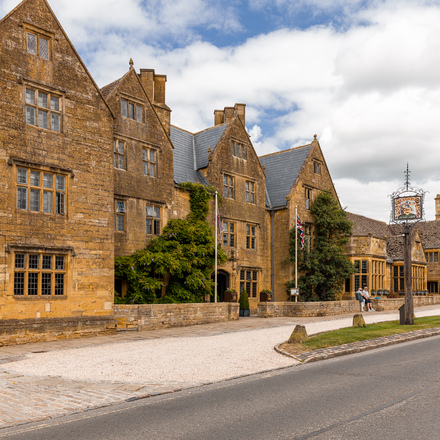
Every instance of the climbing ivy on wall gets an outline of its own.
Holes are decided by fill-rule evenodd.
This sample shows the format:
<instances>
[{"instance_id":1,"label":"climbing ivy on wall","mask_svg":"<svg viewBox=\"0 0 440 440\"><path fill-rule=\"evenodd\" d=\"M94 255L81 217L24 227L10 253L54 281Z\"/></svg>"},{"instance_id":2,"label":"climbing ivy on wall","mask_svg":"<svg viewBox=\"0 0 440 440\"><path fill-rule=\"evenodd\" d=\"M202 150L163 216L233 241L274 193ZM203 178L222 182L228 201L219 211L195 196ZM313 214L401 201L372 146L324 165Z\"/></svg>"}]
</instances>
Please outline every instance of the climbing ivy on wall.
<instances>
[{"instance_id":1,"label":"climbing ivy on wall","mask_svg":"<svg viewBox=\"0 0 440 440\"><path fill-rule=\"evenodd\" d=\"M298 252L298 270L300 274L298 285L301 299L307 301L329 301L337 299L347 278L355 271L353 265L347 258L344 251L344 245L347 243L352 230L352 224L349 220L345 211L341 209L335 196L330 191L322 191L311 204L311 213L314 217L314 233L311 247L306 246ZM297 231L295 226L290 233L289 261L294 265L295 257L295 235ZM295 286L295 280L285 283L288 290Z\"/></svg>"},{"instance_id":2,"label":"climbing ivy on wall","mask_svg":"<svg viewBox=\"0 0 440 440\"><path fill-rule=\"evenodd\" d=\"M161 235L151 240L145 249L137 251L132 256L117 257L115 263L115 276L128 282L128 292L121 302L141 304L146 303L174 303L201 302L206 294L211 294L213 283L211 275L215 262L215 239L213 232L206 219L209 209L209 202L214 193L213 189L204 185L187 182L181 185L182 189L188 190L190 194L190 212L186 219L174 219L169 221ZM225 252L218 245L218 260L219 264L227 260ZM166 279L165 297L156 298L156 291L161 288Z\"/></svg>"}]
</instances>

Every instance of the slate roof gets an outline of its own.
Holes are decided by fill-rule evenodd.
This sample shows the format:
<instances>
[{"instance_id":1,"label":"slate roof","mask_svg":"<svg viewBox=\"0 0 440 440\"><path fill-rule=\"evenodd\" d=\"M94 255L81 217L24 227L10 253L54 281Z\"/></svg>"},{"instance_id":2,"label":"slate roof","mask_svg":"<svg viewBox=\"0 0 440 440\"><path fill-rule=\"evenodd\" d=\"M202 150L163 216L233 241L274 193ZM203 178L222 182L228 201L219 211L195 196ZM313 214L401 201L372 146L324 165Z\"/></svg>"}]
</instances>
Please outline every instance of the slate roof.
<instances>
[{"instance_id":1,"label":"slate roof","mask_svg":"<svg viewBox=\"0 0 440 440\"><path fill-rule=\"evenodd\" d=\"M122 80L125 76L124 74L124 76L103 87L100 90L105 99L106 98L111 94L111 93L122 81Z\"/></svg>"},{"instance_id":2,"label":"slate roof","mask_svg":"<svg viewBox=\"0 0 440 440\"><path fill-rule=\"evenodd\" d=\"M198 133L194 134L174 126L170 126L170 137L173 143L174 147L173 153L174 157L174 179L176 183L190 182L208 184L207 180L199 170L208 166L208 148L214 149L227 127L227 123L222 125L216 126Z\"/></svg>"},{"instance_id":3,"label":"slate roof","mask_svg":"<svg viewBox=\"0 0 440 440\"><path fill-rule=\"evenodd\" d=\"M392 233L389 227L389 225L384 222L376 220L360 215L347 212L348 219L353 223L352 236L366 236L371 235L375 237L380 238L390 237Z\"/></svg>"},{"instance_id":4,"label":"slate roof","mask_svg":"<svg viewBox=\"0 0 440 440\"><path fill-rule=\"evenodd\" d=\"M264 156L259 157L261 164L265 166L266 180L266 187L268 196L265 201L269 202L268 206L272 208L283 207L287 205L286 197L289 193L311 148L311 144L304 146L282 151Z\"/></svg>"},{"instance_id":5,"label":"slate roof","mask_svg":"<svg viewBox=\"0 0 440 440\"><path fill-rule=\"evenodd\" d=\"M440 221L429 221L425 222L421 222L417 225L424 249L440 249Z\"/></svg>"}]
</instances>

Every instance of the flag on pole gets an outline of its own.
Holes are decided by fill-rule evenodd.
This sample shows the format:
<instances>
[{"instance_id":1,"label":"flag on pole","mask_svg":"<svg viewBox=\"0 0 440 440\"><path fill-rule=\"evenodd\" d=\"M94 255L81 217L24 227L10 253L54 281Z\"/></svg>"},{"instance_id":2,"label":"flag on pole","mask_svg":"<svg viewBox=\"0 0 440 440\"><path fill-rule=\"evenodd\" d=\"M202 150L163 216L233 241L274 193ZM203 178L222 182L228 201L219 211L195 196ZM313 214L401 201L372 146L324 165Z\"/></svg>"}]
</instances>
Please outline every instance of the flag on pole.
<instances>
[{"instance_id":1,"label":"flag on pole","mask_svg":"<svg viewBox=\"0 0 440 440\"><path fill-rule=\"evenodd\" d=\"M221 236L224 230L222 221L219 214L218 201L217 197L216 199L216 206L217 218L218 234Z\"/></svg>"},{"instance_id":2,"label":"flag on pole","mask_svg":"<svg viewBox=\"0 0 440 440\"><path fill-rule=\"evenodd\" d=\"M304 233L303 229L302 224L298 215L297 216L297 229L300 233L300 244L302 250L304 246Z\"/></svg>"}]
</instances>

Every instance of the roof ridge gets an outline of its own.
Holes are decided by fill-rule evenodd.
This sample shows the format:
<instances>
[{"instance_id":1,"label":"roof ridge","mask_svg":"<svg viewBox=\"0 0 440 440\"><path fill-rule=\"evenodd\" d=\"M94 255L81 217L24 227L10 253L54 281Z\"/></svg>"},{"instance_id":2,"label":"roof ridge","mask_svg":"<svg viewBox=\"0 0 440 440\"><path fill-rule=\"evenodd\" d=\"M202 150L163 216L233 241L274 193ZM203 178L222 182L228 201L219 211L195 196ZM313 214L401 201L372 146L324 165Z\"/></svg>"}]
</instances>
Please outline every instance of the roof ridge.
<instances>
[{"instance_id":1,"label":"roof ridge","mask_svg":"<svg viewBox=\"0 0 440 440\"><path fill-rule=\"evenodd\" d=\"M295 147L288 149L281 150L276 152L267 154L265 155L259 156L259 158L264 158L266 157L275 155L288 152L295 150L301 149L302 148L309 147L313 144L309 143L311 144L302 145L302 146Z\"/></svg>"}]
</instances>

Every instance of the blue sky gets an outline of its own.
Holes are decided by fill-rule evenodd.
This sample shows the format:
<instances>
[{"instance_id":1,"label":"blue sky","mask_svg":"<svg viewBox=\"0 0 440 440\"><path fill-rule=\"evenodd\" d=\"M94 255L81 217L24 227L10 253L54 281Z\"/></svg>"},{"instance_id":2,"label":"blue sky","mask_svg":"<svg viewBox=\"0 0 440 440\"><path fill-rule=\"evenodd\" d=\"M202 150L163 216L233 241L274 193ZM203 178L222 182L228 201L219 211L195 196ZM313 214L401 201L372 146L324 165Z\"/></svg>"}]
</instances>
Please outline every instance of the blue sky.
<instances>
[{"instance_id":1,"label":"blue sky","mask_svg":"<svg viewBox=\"0 0 440 440\"><path fill-rule=\"evenodd\" d=\"M213 110L246 102L246 125L257 153L261 155L308 143L317 135L342 204L349 211L388 222L391 204L388 196L403 184L407 162L411 171L411 183L429 192L426 197L426 219L434 220L434 198L440 191L439 152L440 132L440 0L231 0L224 3L208 0L50 0L51 6L100 88L123 75L128 69L130 57L134 60L135 69L152 68L158 73L168 75L166 100L172 111L172 123L193 132L213 126ZM18 4L18 0L0 0L0 17Z\"/></svg>"}]
</instances>

